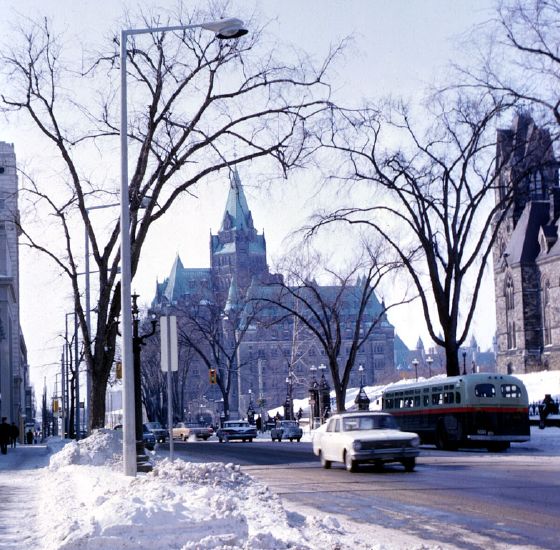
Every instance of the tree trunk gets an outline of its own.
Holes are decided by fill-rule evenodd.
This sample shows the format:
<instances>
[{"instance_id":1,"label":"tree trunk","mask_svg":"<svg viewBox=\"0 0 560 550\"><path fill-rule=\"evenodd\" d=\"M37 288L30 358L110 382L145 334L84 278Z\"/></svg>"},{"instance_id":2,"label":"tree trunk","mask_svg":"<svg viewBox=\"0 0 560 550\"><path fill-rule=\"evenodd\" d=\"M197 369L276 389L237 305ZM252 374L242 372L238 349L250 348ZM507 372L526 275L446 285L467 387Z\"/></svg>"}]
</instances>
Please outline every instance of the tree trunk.
<instances>
[{"instance_id":1,"label":"tree trunk","mask_svg":"<svg viewBox=\"0 0 560 550\"><path fill-rule=\"evenodd\" d=\"M455 341L451 343L447 343L445 350L446 356L446 368L447 376L457 376L461 374L461 366L459 363L459 359L458 355L459 347Z\"/></svg>"}]
</instances>

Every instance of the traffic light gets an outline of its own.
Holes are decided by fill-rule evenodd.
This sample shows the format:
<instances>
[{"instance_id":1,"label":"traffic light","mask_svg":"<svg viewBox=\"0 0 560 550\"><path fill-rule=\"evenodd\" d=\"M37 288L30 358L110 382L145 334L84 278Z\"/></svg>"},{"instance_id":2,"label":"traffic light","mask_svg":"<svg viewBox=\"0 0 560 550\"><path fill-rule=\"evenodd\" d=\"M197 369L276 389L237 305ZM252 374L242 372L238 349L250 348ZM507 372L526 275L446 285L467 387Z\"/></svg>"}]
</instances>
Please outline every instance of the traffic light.
<instances>
[{"instance_id":1,"label":"traffic light","mask_svg":"<svg viewBox=\"0 0 560 550\"><path fill-rule=\"evenodd\" d=\"M122 379L122 362L116 362L116 366L115 364L116 370L116 379Z\"/></svg>"},{"instance_id":2,"label":"traffic light","mask_svg":"<svg viewBox=\"0 0 560 550\"><path fill-rule=\"evenodd\" d=\"M54 399L53 402L53 406L52 408L54 413L57 413L59 410L59 404L58 399Z\"/></svg>"},{"instance_id":3,"label":"traffic light","mask_svg":"<svg viewBox=\"0 0 560 550\"><path fill-rule=\"evenodd\" d=\"M216 384L217 382L217 374L215 369L209 369L209 380L210 384Z\"/></svg>"}]
</instances>

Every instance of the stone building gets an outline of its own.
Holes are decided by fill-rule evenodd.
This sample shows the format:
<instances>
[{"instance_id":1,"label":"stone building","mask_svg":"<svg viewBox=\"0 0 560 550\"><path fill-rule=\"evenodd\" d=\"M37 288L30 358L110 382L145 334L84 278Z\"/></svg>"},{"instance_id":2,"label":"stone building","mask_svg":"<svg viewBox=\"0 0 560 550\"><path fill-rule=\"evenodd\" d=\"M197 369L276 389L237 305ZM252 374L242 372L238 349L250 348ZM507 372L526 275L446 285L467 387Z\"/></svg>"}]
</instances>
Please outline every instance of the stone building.
<instances>
[{"instance_id":1,"label":"stone building","mask_svg":"<svg viewBox=\"0 0 560 550\"><path fill-rule=\"evenodd\" d=\"M311 368L326 363L325 351L303 326L285 314L277 315L277 311L260 312L258 323L248 310L248 301L264 297L274 284L283 283L282 275L270 273L267 262L266 241L264 235L257 232L238 173L234 170L230 176L230 188L220 229L216 235L210 235L210 268L185 268L177 256L168 278L157 286L152 308L157 311L168 305L177 306L191 302L214 304L221 314L221 337L226 342L233 342L243 327L237 360L240 365L241 378L233 383L230 396L231 411L243 415L250 403L265 398L268 407L281 406L289 393L293 399L306 397L311 379ZM394 349L396 332L383 313L383 305L374 297L369 304L365 315L372 319L380 316L380 321L365 345L360 350L349 386L360 384L358 365L362 365L366 384L394 378L395 368ZM186 401L193 410L206 399L210 401L219 399L218 387L208 384L208 365L194 357L189 368ZM351 298L359 292L361 283L360 279L344 290L345 304L342 311L343 320L350 325L356 301ZM340 287L318 287L319 294L326 299L340 291ZM341 358L345 358L348 352L347 343L343 340ZM284 317L280 322L271 322L275 314L277 319ZM235 410L239 404L240 412Z\"/></svg>"},{"instance_id":2,"label":"stone building","mask_svg":"<svg viewBox=\"0 0 560 550\"><path fill-rule=\"evenodd\" d=\"M19 216L18 211L18 180L16 172L16 159L13 145L0 141L0 402L1 416L5 416L11 421L22 422L24 418L34 418L34 408L33 397L29 381L26 346L20 327L19 316L19 265L17 220Z\"/></svg>"},{"instance_id":3,"label":"stone building","mask_svg":"<svg viewBox=\"0 0 560 550\"><path fill-rule=\"evenodd\" d=\"M495 199L500 202L508 198L508 192L512 192L512 201L498 235L493 255L497 324L497 371L504 373L520 373L560 368L560 319L557 305L560 300L560 242L558 238L558 222L560 211L560 190L558 186L558 164L554 154L552 141L548 131L537 126L530 116L525 114L516 116L510 129L499 130L497 137L497 165L501 167Z\"/></svg>"}]
</instances>

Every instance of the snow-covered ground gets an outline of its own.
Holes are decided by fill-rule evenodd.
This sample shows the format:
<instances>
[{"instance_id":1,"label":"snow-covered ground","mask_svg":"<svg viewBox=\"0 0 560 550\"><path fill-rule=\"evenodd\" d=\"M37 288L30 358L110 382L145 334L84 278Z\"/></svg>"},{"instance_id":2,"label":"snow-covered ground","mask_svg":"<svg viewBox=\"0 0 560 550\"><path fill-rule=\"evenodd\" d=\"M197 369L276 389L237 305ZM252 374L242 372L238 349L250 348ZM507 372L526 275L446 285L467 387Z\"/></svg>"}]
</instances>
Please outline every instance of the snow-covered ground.
<instances>
[{"instance_id":1,"label":"snow-covered ground","mask_svg":"<svg viewBox=\"0 0 560 550\"><path fill-rule=\"evenodd\" d=\"M48 443L50 455L41 454L38 446L21 447L0 458L0 532L3 524L5 529L0 545L14 543L8 548L36 548L40 550L74 550L101 549L114 550L138 548L186 549L271 549L377 549L443 549L437 542L432 545L407 533L378 526L352 524L339 517L314 513L297 514L285 507L281 499L234 464L194 464L178 459L172 462L158 451L153 456L155 466L153 472L133 478L122 475L122 432L111 430L100 430L85 440L65 443L53 437ZM560 456L560 430L556 428L541 430L533 427L531 440L525 451ZM535 400L540 400L545 393L560 394L560 372L540 374L524 380Z\"/></svg>"}]
</instances>

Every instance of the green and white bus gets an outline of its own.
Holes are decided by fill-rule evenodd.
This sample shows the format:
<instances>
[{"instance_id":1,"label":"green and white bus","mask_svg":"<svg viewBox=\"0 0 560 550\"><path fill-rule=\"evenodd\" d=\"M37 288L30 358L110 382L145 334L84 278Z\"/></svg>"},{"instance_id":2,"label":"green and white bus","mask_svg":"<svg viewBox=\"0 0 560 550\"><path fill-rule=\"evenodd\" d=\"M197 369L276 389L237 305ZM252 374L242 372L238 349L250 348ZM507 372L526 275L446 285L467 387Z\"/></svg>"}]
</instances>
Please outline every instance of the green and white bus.
<instances>
[{"instance_id":1,"label":"green and white bus","mask_svg":"<svg viewBox=\"0 0 560 550\"><path fill-rule=\"evenodd\" d=\"M401 430L417 432L423 443L434 443L439 449L454 450L460 447L485 447L491 451L502 451L509 448L511 442L524 442L530 439L527 391L522 381L513 376L487 373L477 373L395 386L385 391L382 400L382 409L392 414L397 420Z\"/></svg>"}]
</instances>

